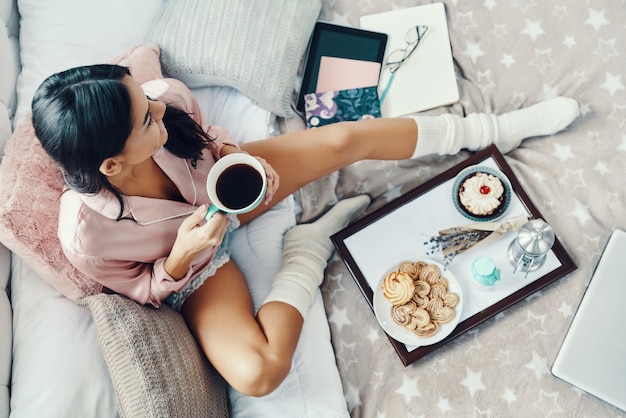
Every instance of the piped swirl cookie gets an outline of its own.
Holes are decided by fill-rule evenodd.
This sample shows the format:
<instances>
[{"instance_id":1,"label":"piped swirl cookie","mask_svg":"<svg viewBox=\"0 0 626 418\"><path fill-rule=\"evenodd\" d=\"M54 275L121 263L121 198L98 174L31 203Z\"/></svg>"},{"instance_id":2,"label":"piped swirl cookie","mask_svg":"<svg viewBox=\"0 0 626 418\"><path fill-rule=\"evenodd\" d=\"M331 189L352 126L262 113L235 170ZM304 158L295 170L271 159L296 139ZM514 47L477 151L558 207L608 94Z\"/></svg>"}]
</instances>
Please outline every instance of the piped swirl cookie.
<instances>
[{"instance_id":1,"label":"piped swirl cookie","mask_svg":"<svg viewBox=\"0 0 626 418\"><path fill-rule=\"evenodd\" d=\"M448 291L448 281L442 276L438 266L420 261L415 263L404 262L399 265L398 269L387 275L383 281L382 288L384 296L392 304L391 315L394 322L413 332L420 337L428 337L433 335L438 331L439 325L451 322L454 318L456 313L454 308L458 305L460 298L458 294Z\"/></svg>"},{"instance_id":2,"label":"piped swirl cookie","mask_svg":"<svg viewBox=\"0 0 626 418\"><path fill-rule=\"evenodd\" d=\"M409 301L412 298L415 288L411 275L405 272L400 272L394 271L385 277L382 288L384 296L394 305L402 305Z\"/></svg>"}]
</instances>

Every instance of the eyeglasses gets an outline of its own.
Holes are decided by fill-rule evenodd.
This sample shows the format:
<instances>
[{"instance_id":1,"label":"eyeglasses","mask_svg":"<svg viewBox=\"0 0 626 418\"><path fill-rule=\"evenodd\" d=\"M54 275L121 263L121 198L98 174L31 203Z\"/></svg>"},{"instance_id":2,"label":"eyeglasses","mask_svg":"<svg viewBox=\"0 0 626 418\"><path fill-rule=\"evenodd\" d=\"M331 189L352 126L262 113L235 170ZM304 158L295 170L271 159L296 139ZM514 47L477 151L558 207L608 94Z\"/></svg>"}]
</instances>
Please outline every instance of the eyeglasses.
<instances>
[{"instance_id":1,"label":"eyeglasses","mask_svg":"<svg viewBox=\"0 0 626 418\"><path fill-rule=\"evenodd\" d=\"M409 29L405 36L406 47L397 49L390 52L386 60L385 65L390 71L390 76L387 82L380 99L381 104L386 96L397 71L407 60L414 52L428 30L428 26L424 25L418 25Z\"/></svg>"}]
</instances>

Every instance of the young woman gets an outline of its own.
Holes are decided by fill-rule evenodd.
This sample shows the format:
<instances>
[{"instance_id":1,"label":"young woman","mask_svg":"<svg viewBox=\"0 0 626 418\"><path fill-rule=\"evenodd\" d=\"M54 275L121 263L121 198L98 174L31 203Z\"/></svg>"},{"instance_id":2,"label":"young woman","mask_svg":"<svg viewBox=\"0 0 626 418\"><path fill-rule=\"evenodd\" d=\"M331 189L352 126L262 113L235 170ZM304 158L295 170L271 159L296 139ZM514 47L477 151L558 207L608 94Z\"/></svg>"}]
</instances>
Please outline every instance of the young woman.
<instances>
[{"instance_id":1,"label":"young woman","mask_svg":"<svg viewBox=\"0 0 626 418\"><path fill-rule=\"evenodd\" d=\"M452 115L382 119L336 124L249 143L240 147L223 128L203 126L192 94L180 83L170 79L160 102L147 96L142 87L130 77L127 68L108 64L70 69L47 78L35 93L32 107L34 128L45 150L62 168L68 188L61 199L59 236L67 257L77 268L111 290L143 303L159 306L162 301L179 310L209 360L232 387L242 393L260 397L273 391L288 374L302 325L333 249L329 237L362 213L370 202L366 195L342 201L315 223L293 227L285 236L283 268L274 279L272 289L255 316L245 279L229 257L229 239L232 229L251 220L307 183L362 159L394 160L416 158L433 153L452 154L463 148L477 150L494 143L505 153L518 146L524 137L553 134L569 125L579 114L576 100L558 97L525 109L501 115L471 114L464 118ZM209 201L203 184L209 169L217 159L234 152L246 152L258 158L267 171L268 189L264 205L237 217L218 214L204 222Z\"/></svg>"}]
</instances>

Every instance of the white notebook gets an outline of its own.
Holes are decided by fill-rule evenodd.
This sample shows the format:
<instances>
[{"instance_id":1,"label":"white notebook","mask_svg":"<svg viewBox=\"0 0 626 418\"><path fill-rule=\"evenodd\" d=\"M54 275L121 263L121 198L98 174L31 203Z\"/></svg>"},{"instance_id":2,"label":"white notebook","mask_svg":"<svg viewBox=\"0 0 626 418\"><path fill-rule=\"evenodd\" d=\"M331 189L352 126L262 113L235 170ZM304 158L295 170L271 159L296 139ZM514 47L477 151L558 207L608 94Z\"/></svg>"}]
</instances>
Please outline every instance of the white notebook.
<instances>
[{"instance_id":1,"label":"white notebook","mask_svg":"<svg viewBox=\"0 0 626 418\"><path fill-rule=\"evenodd\" d=\"M612 234L591 279L554 363L551 372L557 377L621 409L626 411L626 304L624 300L626 293L626 232L616 229Z\"/></svg>"},{"instance_id":2,"label":"white notebook","mask_svg":"<svg viewBox=\"0 0 626 418\"><path fill-rule=\"evenodd\" d=\"M362 16L359 23L363 29L384 33L388 35L385 57L392 51L406 47L406 34L409 29L418 25L428 25L428 30L415 51L402 65L397 71L389 90L381 106L381 112L383 117L397 117L455 103L459 101L459 92L455 73L444 3L434 3L419 6ZM379 85L379 95L381 95L391 73L383 65Z\"/></svg>"}]
</instances>

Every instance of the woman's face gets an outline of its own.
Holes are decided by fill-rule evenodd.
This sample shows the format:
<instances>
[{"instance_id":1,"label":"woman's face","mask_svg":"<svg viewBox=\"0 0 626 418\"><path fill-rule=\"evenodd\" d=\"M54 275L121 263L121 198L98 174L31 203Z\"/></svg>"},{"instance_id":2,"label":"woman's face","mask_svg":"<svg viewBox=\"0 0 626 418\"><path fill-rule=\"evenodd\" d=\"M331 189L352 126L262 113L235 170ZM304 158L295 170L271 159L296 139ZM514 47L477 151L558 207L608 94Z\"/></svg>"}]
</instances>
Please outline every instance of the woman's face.
<instances>
[{"instance_id":1,"label":"woman's face","mask_svg":"<svg viewBox=\"0 0 626 418\"><path fill-rule=\"evenodd\" d=\"M162 120L166 107L164 103L159 101L148 99L140 85L131 76L126 76L122 81L128 89L131 101L131 124L132 128L121 155L124 161L128 165L138 164L148 159L160 148L165 144L168 138L168 134Z\"/></svg>"}]
</instances>

